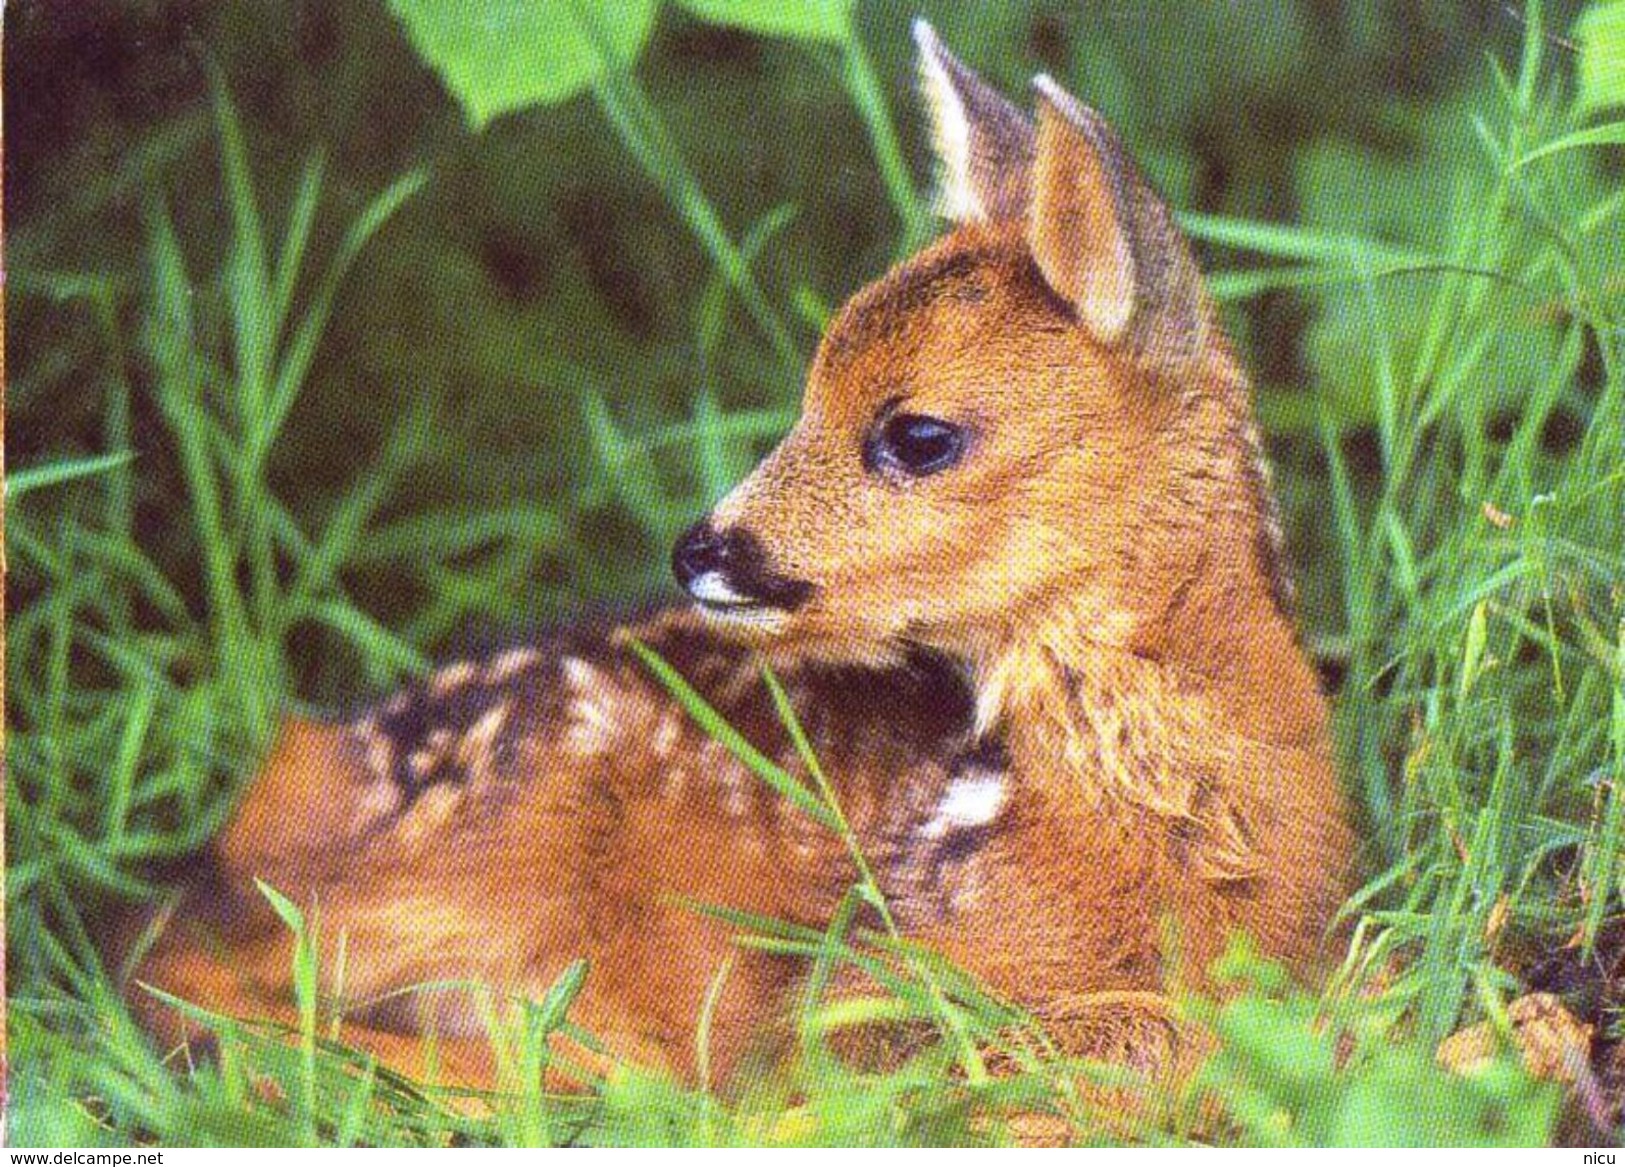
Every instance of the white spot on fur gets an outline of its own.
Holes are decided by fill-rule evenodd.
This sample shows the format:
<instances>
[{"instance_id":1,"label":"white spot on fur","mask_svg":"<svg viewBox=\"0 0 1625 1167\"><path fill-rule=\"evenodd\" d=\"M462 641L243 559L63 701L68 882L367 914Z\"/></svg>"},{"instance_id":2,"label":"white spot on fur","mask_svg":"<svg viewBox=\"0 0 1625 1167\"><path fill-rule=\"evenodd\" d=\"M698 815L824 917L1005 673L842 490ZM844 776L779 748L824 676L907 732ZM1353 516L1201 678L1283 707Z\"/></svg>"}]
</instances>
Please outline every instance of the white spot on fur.
<instances>
[{"instance_id":1,"label":"white spot on fur","mask_svg":"<svg viewBox=\"0 0 1625 1167\"><path fill-rule=\"evenodd\" d=\"M725 781L729 780L726 763L729 756L725 748L714 739L708 737L701 744L698 751L698 762L702 772L719 777Z\"/></svg>"},{"instance_id":2,"label":"white spot on fur","mask_svg":"<svg viewBox=\"0 0 1625 1167\"><path fill-rule=\"evenodd\" d=\"M389 740L380 734L367 739L366 750L367 765L373 776L379 779L387 778L393 769L394 752Z\"/></svg>"},{"instance_id":3,"label":"white spot on fur","mask_svg":"<svg viewBox=\"0 0 1625 1167\"><path fill-rule=\"evenodd\" d=\"M461 661L440 670L431 677L429 684L430 694L435 697L443 697L472 681L476 677L478 670L476 665L468 661Z\"/></svg>"},{"instance_id":4,"label":"white spot on fur","mask_svg":"<svg viewBox=\"0 0 1625 1167\"><path fill-rule=\"evenodd\" d=\"M374 779L383 779L389 776L393 767L394 751L389 737L381 732L376 719L369 717L356 723L352 728L353 739L362 746L368 771Z\"/></svg>"},{"instance_id":5,"label":"white spot on fur","mask_svg":"<svg viewBox=\"0 0 1625 1167\"><path fill-rule=\"evenodd\" d=\"M714 798L713 804L727 817L736 818L746 814L750 806L749 796L751 784L756 781L728 752L723 745L708 737L697 750L695 771L705 784L708 798Z\"/></svg>"},{"instance_id":6,"label":"white spot on fur","mask_svg":"<svg viewBox=\"0 0 1625 1167\"><path fill-rule=\"evenodd\" d=\"M355 820L364 825L375 821L395 811L401 800L399 789L394 784L387 782L373 782L361 789L355 803Z\"/></svg>"},{"instance_id":7,"label":"white spot on fur","mask_svg":"<svg viewBox=\"0 0 1625 1167\"><path fill-rule=\"evenodd\" d=\"M602 672L581 658L568 655L561 662L561 668L566 684L578 693L595 689L601 686L603 679Z\"/></svg>"},{"instance_id":8,"label":"white spot on fur","mask_svg":"<svg viewBox=\"0 0 1625 1167\"><path fill-rule=\"evenodd\" d=\"M467 732L464 742L474 748L486 748L504 724L509 713L509 705L504 702L494 706L483 714Z\"/></svg>"},{"instance_id":9,"label":"white spot on fur","mask_svg":"<svg viewBox=\"0 0 1625 1167\"><path fill-rule=\"evenodd\" d=\"M996 820L1008 801L1008 787L1004 773L985 770L973 770L951 782L929 821L921 829L920 834L927 839L939 839L956 830L972 829L988 825Z\"/></svg>"},{"instance_id":10,"label":"white spot on fur","mask_svg":"<svg viewBox=\"0 0 1625 1167\"><path fill-rule=\"evenodd\" d=\"M913 23L913 35L919 51L919 81L930 124L932 148L937 162L933 208L938 215L953 222L984 221L987 213L977 198L970 177L971 162L970 127L965 109L941 61L941 45L933 29L922 17Z\"/></svg>"},{"instance_id":11,"label":"white spot on fur","mask_svg":"<svg viewBox=\"0 0 1625 1167\"><path fill-rule=\"evenodd\" d=\"M680 766L675 766L665 770L665 777L662 786L662 795L667 801L680 802L687 793L688 773L686 769Z\"/></svg>"},{"instance_id":12,"label":"white spot on fur","mask_svg":"<svg viewBox=\"0 0 1625 1167\"><path fill-rule=\"evenodd\" d=\"M434 834L450 820L461 799L461 793L454 788L446 785L436 785L425 790L414 802L397 827L397 835L405 844L414 845L423 843L429 835Z\"/></svg>"},{"instance_id":13,"label":"white spot on fur","mask_svg":"<svg viewBox=\"0 0 1625 1167\"><path fill-rule=\"evenodd\" d=\"M722 806L724 813L731 818L742 818L750 808L745 785L736 773L725 772Z\"/></svg>"},{"instance_id":14,"label":"white spot on fur","mask_svg":"<svg viewBox=\"0 0 1625 1167\"><path fill-rule=\"evenodd\" d=\"M666 757L674 750L680 738L683 716L680 710L674 706L666 709L655 729L652 740L652 747L657 757Z\"/></svg>"},{"instance_id":15,"label":"white spot on fur","mask_svg":"<svg viewBox=\"0 0 1625 1167\"><path fill-rule=\"evenodd\" d=\"M585 756L601 756L614 748L620 735L611 707L618 688L602 670L577 657L567 657L560 663L564 678L573 695L568 707L569 728L565 735L565 742L570 749Z\"/></svg>"},{"instance_id":16,"label":"white spot on fur","mask_svg":"<svg viewBox=\"0 0 1625 1167\"><path fill-rule=\"evenodd\" d=\"M492 750L495 740L509 714L508 702L501 702L486 711L464 735L458 746L458 758L468 768L471 780L477 784L490 778Z\"/></svg>"},{"instance_id":17,"label":"white spot on fur","mask_svg":"<svg viewBox=\"0 0 1625 1167\"><path fill-rule=\"evenodd\" d=\"M541 659L540 651L530 648L517 648L505 652L494 658L488 665L486 676L490 683L500 683L512 676L536 665Z\"/></svg>"}]
</instances>

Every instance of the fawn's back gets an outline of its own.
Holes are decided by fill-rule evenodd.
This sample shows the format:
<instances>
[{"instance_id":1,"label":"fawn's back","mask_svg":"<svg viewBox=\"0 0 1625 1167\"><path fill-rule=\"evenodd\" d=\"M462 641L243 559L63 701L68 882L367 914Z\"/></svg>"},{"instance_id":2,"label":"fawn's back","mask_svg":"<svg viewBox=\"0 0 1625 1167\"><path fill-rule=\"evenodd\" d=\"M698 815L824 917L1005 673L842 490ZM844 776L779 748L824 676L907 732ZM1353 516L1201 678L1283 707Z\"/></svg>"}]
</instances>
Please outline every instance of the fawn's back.
<instances>
[{"instance_id":1,"label":"fawn's back","mask_svg":"<svg viewBox=\"0 0 1625 1167\"><path fill-rule=\"evenodd\" d=\"M1325 707L1291 629L1290 590L1244 377L1220 334L1187 245L1100 118L1041 77L1036 125L946 53L923 25L917 30L953 232L852 299L832 322L810 373L802 418L773 454L678 545L673 567L696 606L450 666L347 724L291 723L139 977L228 1013L288 1015L292 944L252 886L257 877L301 901L319 900L324 934L347 933L347 1036L409 1066L430 1027L454 1076L490 1078L483 1022L466 992L398 994L409 985L465 979L536 995L578 957L592 966L573 1018L617 1055L686 1072L774 1053L807 968L800 959L734 947L732 926L696 903L823 928L859 875L843 839L768 786L688 716L630 647L633 636L657 651L760 752L812 788L812 780L761 679L757 658L771 660L899 927L1032 1011L1067 1050L1158 1068L1173 1042L1158 997L1173 975L1194 984L1235 930L1297 968L1309 967L1339 893L1349 842L1332 771ZM707 1055L696 1049L698 1022L714 989ZM149 1002L150 1023L175 1037L178 1020ZM865 991L855 971L835 991Z\"/></svg>"}]
</instances>

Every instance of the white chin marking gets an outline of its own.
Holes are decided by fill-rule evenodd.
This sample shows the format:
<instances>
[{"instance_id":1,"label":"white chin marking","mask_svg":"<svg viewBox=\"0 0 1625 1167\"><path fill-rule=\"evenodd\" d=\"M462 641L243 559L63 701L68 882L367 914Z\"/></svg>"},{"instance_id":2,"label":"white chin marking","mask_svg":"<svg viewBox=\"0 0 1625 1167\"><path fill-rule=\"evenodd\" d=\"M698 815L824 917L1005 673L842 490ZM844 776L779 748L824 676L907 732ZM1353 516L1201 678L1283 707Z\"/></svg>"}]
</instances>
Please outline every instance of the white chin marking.
<instances>
[{"instance_id":1,"label":"white chin marking","mask_svg":"<svg viewBox=\"0 0 1625 1167\"><path fill-rule=\"evenodd\" d=\"M720 571L709 571L700 575L689 584L687 589L694 598L706 604L720 606L753 606L754 602L751 598L737 593L729 585Z\"/></svg>"},{"instance_id":2,"label":"white chin marking","mask_svg":"<svg viewBox=\"0 0 1625 1167\"><path fill-rule=\"evenodd\" d=\"M730 607L701 603L696 608L706 620L714 624L737 628L748 628L770 634L777 634L789 620L789 614L781 609L767 607L741 606Z\"/></svg>"}]
</instances>

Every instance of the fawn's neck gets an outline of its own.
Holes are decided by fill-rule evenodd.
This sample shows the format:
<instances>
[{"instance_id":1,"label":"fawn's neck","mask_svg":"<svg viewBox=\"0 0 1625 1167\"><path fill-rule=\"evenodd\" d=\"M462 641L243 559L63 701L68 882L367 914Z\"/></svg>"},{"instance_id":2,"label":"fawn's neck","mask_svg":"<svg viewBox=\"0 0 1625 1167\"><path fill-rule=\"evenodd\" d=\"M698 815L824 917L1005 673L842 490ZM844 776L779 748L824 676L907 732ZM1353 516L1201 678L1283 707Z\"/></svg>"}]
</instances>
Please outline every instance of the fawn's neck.
<instances>
[{"instance_id":1,"label":"fawn's neck","mask_svg":"<svg viewBox=\"0 0 1625 1167\"><path fill-rule=\"evenodd\" d=\"M1168 591L1162 606L1129 611L1086 593L1072 595L976 640L965 653L976 698L977 735L1002 737L1019 767L1033 782L1060 781L1091 804L1108 805L1118 796L1140 806L1158 804L1158 787L1228 740L1245 739L1296 749L1327 750L1325 711L1315 676L1297 647L1290 625L1256 575L1203 561Z\"/></svg>"}]
</instances>

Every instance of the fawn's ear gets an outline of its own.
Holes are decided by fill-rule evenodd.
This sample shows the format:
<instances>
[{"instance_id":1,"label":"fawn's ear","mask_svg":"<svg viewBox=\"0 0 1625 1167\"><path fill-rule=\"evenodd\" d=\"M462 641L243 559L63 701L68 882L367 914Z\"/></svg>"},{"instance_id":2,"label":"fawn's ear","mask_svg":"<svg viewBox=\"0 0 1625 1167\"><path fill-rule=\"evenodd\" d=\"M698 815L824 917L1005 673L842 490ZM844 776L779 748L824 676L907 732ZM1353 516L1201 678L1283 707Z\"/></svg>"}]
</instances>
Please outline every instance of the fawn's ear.
<instances>
[{"instance_id":1,"label":"fawn's ear","mask_svg":"<svg viewBox=\"0 0 1625 1167\"><path fill-rule=\"evenodd\" d=\"M920 83L932 129L932 142L938 165L937 213L954 222L1018 221L1025 213L1030 192L1034 137L1032 120L947 51L930 25L922 17L914 21L913 33L919 52Z\"/></svg>"},{"instance_id":2,"label":"fawn's ear","mask_svg":"<svg viewBox=\"0 0 1625 1167\"><path fill-rule=\"evenodd\" d=\"M1209 318L1198 267L1166 204L1150 189L1110 126L1096 112L1074 99L1045 74L1034 80L1038 103L1038 124L1027 219L1029 247L1048 285L1075 309L1081 322L1104 344L1130 346L1153 368L1176 369L1202 350Z\"/></svg>"}]
</instances>

